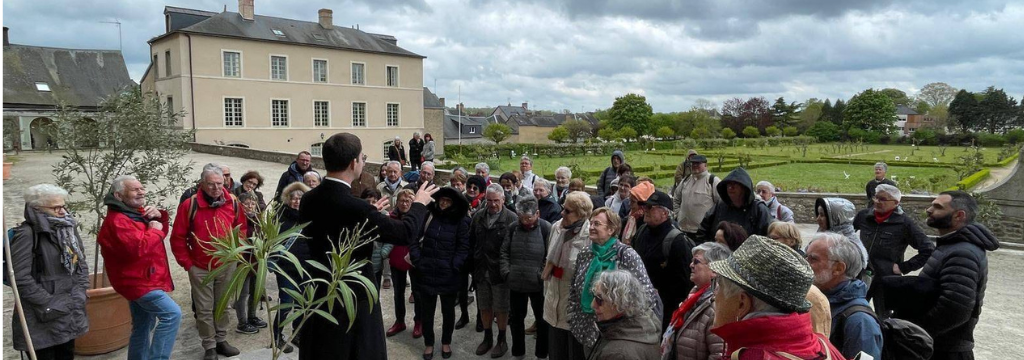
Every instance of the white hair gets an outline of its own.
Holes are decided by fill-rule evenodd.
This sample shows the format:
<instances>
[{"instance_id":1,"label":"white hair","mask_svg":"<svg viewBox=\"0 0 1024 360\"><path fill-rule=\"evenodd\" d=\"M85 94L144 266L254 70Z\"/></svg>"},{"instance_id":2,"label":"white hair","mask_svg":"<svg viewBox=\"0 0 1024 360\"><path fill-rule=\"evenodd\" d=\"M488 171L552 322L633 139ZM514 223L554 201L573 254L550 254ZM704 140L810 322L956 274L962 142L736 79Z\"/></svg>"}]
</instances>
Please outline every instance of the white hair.
<instances>
[{"instance_id":1,"label":"white hair","mask_svg":"<svg viewBox=\"0 0 1024 360\"><path fill-rule=\"evenodd\" d=\"M706 262L709 264L716 261L725 260L731 255L732 251L726 246L720 243L714 242L706 242L696 246L692 250L692 255L696 255L700 252L702 252Z\"/></svg>"},{"instance_id":2,"label":"white hair","mask_svg":"<svg viewBox=\"0 0 1024 360\"><path fill-rule=\"evenodd\" d=\"M755 189L757 189L763 186L763 187L767 187L772 194L776 193L775 192L775 188L773 184L767 181L760 181L755 185Z\"/></svg>"},{"instance_id":3,"label":"white hair","mask_svg":"<svg viewBox=\"0 0 1024 360\"><path fill-rule=\"evenodd\" d=\"M421 170L424 168L429 166L431 169L432 170L436 170L434 163L431 161L424 161L420 166Z\"/></svg>"},{"instance_id":4,"label":"white hair","mask_svg":"<svg viewBox=\"0 0 1024 360\"><path fill-rule=\"evenodd\" d=\"M493 193L500 194L504 199L504 190L501 185L500 185L496 183L492 183L491 185L487 186L486 190L486 194L490 194Z\"/></svg>"},{"instance_id":5,"label":"white hair","mask_svg":"<svg viewBox=\"0 0 1024 360\"><path fill-rule=\"evenodd\" d=\"M539 177L535 178L534 187L536 187L538 183L539 184L543 185L546 188L550 188L551 186L549 181L543 178Z\"/></svg>"},{"instance_id":6,"label":"white hair","mask_svg":"<svg viewBox=\"0 0 1024 360\"><path fill-rule=\"evenodd\" d=\"M612 270L600 272L598 277L594 280L591 291L596 293L598 288L602 289L604 300L614 305L616 310L628 317L646 316L651 310L649 298L647 296L647 292L633 274L625 270Z\"/></svg>"},{"instance_id":7,"label":"white hair","mask_svg":"<svg viewBox=\"0 0 1024 360\"><path fill-rule=\"evenodd\" d=\"M207 163L203 168L201 173L201 177L204 181L207 176L215 174L223 177L223 170L220 164L212 163Z\"/></svg>"},{"instance_id":8,"label":"white hair","mask_svg":"<svg viewBox=\"0 0 1024 360\"><path fill-rule=\"evenodd\" d=\"M314 171L307 171L303 176L304 179L309 177L313 176L318 180L322 179L321 178L320 174L318 172Z\"/></svg>"},{"instance_id":9,"label":"white hair","mask_svg":"<svg viewBox=\"0 0 1024 360\"><path fill-rule=\"evenodd\" d=\"M844 276L849 279L856 278L863 268L863 258L860 248L852 240L841 234L833 232L821 232L815 234L808 247L816 241L824 241L827 246L828 258L831 261L840 262L846 265L846 269Z\"/></svg>"},{"instance_id":10,"label":"white hair","mask_svg":"<svg viewBox=\"0 0 1024 360\"><path fill-rule=\"evenodd\" d=\"M480 162L482 163L477 163L475 166L475 171L479 171L482 170L487 173L489 174L490 173L490 169L488 164L484 162Z\"/></svg>"},{"instance_id":11,"label":"white hair","mask_svg":"<svg viewBox=\"0 0 1024 360\"><path fill-rule=\"evenodd\" d=\"M885 171L887 172L888 168L887 164L884 162L879 162L874 165L874 168L878 168L880 167Z\"/></svg>"},{"instance_id":12,"label":"white hair","mask_svg":"<svg viewBox=\"0 0 1024 360\"><path fill-rule=\"evenodd\" d=\"M26 203L33 207L38 207L46 205L44 202L48 199L58 197L66 200L69 195L67 191L57 185L49 184L39 184L30 187L25 191L24 196Z\"/></svg>"},{"instance_id":13,"label":"white hair","mask_svg":"<svg viewBox=\"0 0 1024 360\"><path fill-rule=\"evenodd\" d=\"M533 164L532 160L530 157L523 155L520 160L521 161L525 160L529 162L532 167Z\"/></svg>"},{"instance_id":14,"label":"white hair","mask_svg":"<svg viewBox=\"0 0 1024 360\"><path fill-rule=\"evenodd\" d=\"M896 187L891 185L885 184L880 184L876 186L876 193L884 193L888 194L893 197L896 202L900 202L902 196L902 192Z\"/></svg>"},{"instance_id":15,"label":"white hair","mask_svg":"<svg viewBox=\"0 0 1024 360\"><path fill-rule=\"evenodd\" d=\"M138 179L131 175L124 174L118 176L113 179L112 184L113 192L119 194L123 193L125 189L127 181L138 181Z\"/></svg>"},{"instance_id":16,"label":"white hair","mask_svg":"<svg viewBox=\"0 0 1024 360\"><path fill-rule=\"evenodd\" d=\"M397 161L391 160L393 161L389 161L384 165L387 167L394 165L398 166L399 171L401 171L401 163Z\"/></svg>"},{"instance_id":17,"label":"white hair","mask_svg":"<svg viewBox=\"0 0 1024 360\"><path fill-rule=\"evenodd\" d=\"M565 177L571 179L572 175L571 169L567 167L563 166L556 169L555 173L556 177L560 174L565 174Z\"/></svg>"}]
</instances>

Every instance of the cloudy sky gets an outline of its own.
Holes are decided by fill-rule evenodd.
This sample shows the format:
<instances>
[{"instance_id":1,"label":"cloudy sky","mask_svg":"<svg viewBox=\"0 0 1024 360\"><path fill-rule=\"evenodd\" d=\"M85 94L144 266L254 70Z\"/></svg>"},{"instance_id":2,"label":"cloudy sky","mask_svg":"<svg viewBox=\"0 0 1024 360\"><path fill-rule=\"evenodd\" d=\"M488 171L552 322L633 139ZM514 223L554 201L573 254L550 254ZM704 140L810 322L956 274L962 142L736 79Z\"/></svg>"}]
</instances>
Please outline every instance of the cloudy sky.
<instances>
[{"instance_id":1,"label":"cloudy sky","mask_svg":"<svg viewBox=\"0 0 1024 360\"><path fill-rule=\"evenodd\" d=\"M336 26L359 25L363 31L395 35L401 47L426 56L423 83L454 104L461 86L461 100L472 108L529 102L531 108L579 111L610 107L615 97L631 92L644 94L657 112L686 111L698 97L720 103L731 97L761 96L799 101L812 97L845 99L866 88L896 87L912 95L925 84L938 81L977 92L992 84L1019 99L1024 93L1024 2L915 0L894 1L878 0L835 1L805 0L748 1L732 0L405 0L277 1L255 0L256 14L313 21L319 8L333 8ZM61 47L115 49L119 46L117 27L103 21L122 21L123 48L131 77L138 82L149 61L147 40L164 32L163 6L168 5L211 11L237 11L237 0L78 0L4 0L3 23L10 28L11 43Z\"/></svg>"}]
</instances>

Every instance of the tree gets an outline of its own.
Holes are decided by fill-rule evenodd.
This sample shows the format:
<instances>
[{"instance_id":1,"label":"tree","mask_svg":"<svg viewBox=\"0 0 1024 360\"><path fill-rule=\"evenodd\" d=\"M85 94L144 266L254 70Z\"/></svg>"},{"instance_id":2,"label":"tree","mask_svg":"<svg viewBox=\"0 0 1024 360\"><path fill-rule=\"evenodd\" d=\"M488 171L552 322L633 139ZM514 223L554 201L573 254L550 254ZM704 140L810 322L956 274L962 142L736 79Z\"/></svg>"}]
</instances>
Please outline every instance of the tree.
<instances>
[{"instance_id":1,"label":"tree","mask_svg":"<svg viewBox=\"0 0 1024 360\"><path fill-rule=\"evenodd\" d=\"M980 113L983 122L983 126L990 133L995 133L996 131L1005 132L1017 114L1017 102L1014 98L1009 96L1001 89L996 89L991 86L986 89L984 98L980 103Z\"/></svg>"},{"instance_id":2,"label":"tree","mask_svg":"<svg viewBox=\"0 0 1024 360\"><path fill-rule=\"evenodd\" d=\"M765 134L770 137L776 137L780 135L781 135L782 131L776 126L770 126L765 129Z\"/></svg>"},{"instance_id":3,"label":"tree","mask_svg":"<svg viewBox=\"0 0 1024 360\"><path fill-rule=\"evenodd\" d=\"M692 111L696 110L702 112L711 117L715 117L719 115L718 111L717 106L713 101L707 99L701 98L697 98L694 102L690 110Z\"/></svg>"},{"instance_id":4,"label":"tree","mask_svg":"<svg viewBox=\"0 0 1024 360\"><path fill-rule=\"evenodd\" d=\"M878 91L891 99L896 106L902 105L907 106L911 105L911 100L904 91L898 89L890 88L886 88Z\"/></svg>"},{"instance_id":5,"label":"tree","mask_svg":"<svg viewBox=\"0 0 1024 360\"><path fill-rule=\"evenodd\" d=\"M833 111L833 106L828 98L827 98L822 106L821 115L818 119L814 121L827 121L832 122L837 125L840 123L836 123L832 117Z\"/></svg>"},{"instance_id":6,"label":"tree","mask_svg":"<svg viewBox=\"0 0 1024 360\"><path fill-rule=\"evenodd\" d=\"M694 139L702 139L709 138L711 134L707 129L703 128L694 128L690 133L690 137Z\"/></svg>"},{"instance_id":7,"label":"tree","mask_svg":"<svg viewBox=\"0 0 1024 360\"><path fill-rule=\"evenodd\" d=\"M572 119L574 120L569 120L562 124L568 135L568 140L574 143L590 138L592 133L592 128L590 123L584 120Z\"/></svg>"},{"instance_id":8,"label":"tree","mask_svg":"<svg viewBox=\"0 0 1024 360\"><path fill-rule=\"evenodd\" d=\"M949 105L948 114L952 122L959 128L962 133L966 133L976 128L981 124L981 120L979 110L979 104L974 94L965 90L959 90Z\"/></svg>"},{"instance_id":9,"label":"tree","mask_svg":"<svg viewBox=\"0 0 1024 360\"><path fill-rule=\"evenodd\" d=\"M101 103L98 114L86 118L83 114L63 105L59 108L55 121L45 129L53 139L59 139L59 147L66 150L60 162L54 166L52 171L56 184L72 194L67 205L72 211L87 211L96 214L96 222L86 229L93 234L97 233L106 213L104 198L109 192L112 180L120 175L131 174L146 186L150 199L158 199L157 204L168 198L175 198L191 183L192 163L184 159L190 151L188 145L192 138L192 132L177 129L176 125L182 113L169 113L156 97L143 94L140 89L135 88L111 96Z\"/></svg>"},{"instance_id":10,"label":"tree","mask_svg":"<svg viewBox=\"0 0 1024 360\"><path fill-rule=\"evenodd\" d=\"M856 128L884 133L889 133L895 125L896 117L896 107L891 98L883 93L871 89L867 89L856 96L852 99L843 112L844 119L843 126L848 129Z\"/></svg>"},{"instance_id":11,"label":"tree","mask_svg":"<svg viewBox=\"0 0 1024 360\"><path fill-rule=\"evenodd\" d=\"M654 113L650 119L649 124L649 129L655 130L665 126L671 127L675 122L676 118L678 117L678 113Z\"/></svg>"},{"instance_id":12,"label":"tree","mask_svg":"<svg viewBox=\"0 0 1024 360\"><path fill-rule=\"evenodd\" d=\"M775 125L784 126L795 124L800 120L799 115L799 110L801 105L794 102L787 104L783 97L778 97L772 107L772 111L773 121Z\"/></svg>"},{"instance_id":13,"label":"tree","mask_svg":"<svg viewBox=\"0 0 1024 360\"><path fill-rule=\"evenodd\" d=\"M938 105L929 109L927 116L931 118L934 122L935 128L945 131L949 125L949 112L948 105Z\"/></svg>"},{"instance_id":14,"label":"tree","mask_svg":"<svg viewBox=\"0 0 1024 360\"><path fill-rule=\"evenodd\" d=\"M815 98L810 98L804 104L803 109L798 116L797 128L801 130L805 130L811 126L822 117L824 103Z\"/></svg>"},{"instance_id":15,"label":"tree","mask_svg":"<svg viewBox=\"0 0 1024 360\"><path fill-rule=\"evenodd\" d=\"M641 95L631 93L617 98L609 111L610 119L610 123L612 127L620 130L629 127L640 133L650 133L649 122L653 114L652 107L646 102L646 98Z\"/></svg>"},{"instance_id":16,"label":"tree","mask_svg":"<svg viewBox=\"0 0 1024 360\"><path fill-rule=\"evenodd\" d=\"M745 138L756 138L760 137L760 133L756 127L752 126L748 126L743 129L742 135L743 134Z\"/></svg>"},{"instance_id":17,"label":"tree","mask_svg":"<svg viewBox=\"0 0 1024 360\"><path fill-rule=\"evenodd\" d=\"M722 137L726 139L732 139L736 137L736 133L730 128L724 128L721 132Z\"/></svg>"},{"instance_id":18,"label":"tree","mask_svg":"<svg viewBox=\"0 0 1024 360\"><path fill-rule=\"evenodd\" d=\"M844 118L844 112L848 104L841 99L838 99L833 105L832 111L829 115L830 117L830 121L837 125L842 125Z\"/></svg>"},{"instance_id":19,"label":"tree","mask_svg":"<svg viewBox=\"0 0 1024 360\"><path fill-rule=\"evenodd\" d=\"M841 133L840 128L836 125L827 121L819 121L804 132L804 135L810 136L815 138L820 142L831 142L840 140Z\"/></svg>"},{"instance_id":20,"label":"tree","mask_svg":"<svg viewBox=\"0 0 1024 360\"><path fill-rule=\"evenodd\" d=\"M609 127L598 130L598 137L606 141L612 141L619 138L618 132L613 129Z\"/></svg>"},{"instance_id":21,"label":"tree","mask_svg":"<svg viewBox=\"0 0 1024 360\"><path fill-rule=\"evenodd\" d=\"M925 85L917 95L917 100L926 102L929 106L933 108L940 105L948 105L954 99L958 92L957 89L943 82L936 82Z\"/></svg>"},{"instance_id":22,"label":"tree","mask_svg":"<svg viewBox=\"0 0 1024 360\"><path fill-rule=\"evenodd\" d=\"M773 125L774 122L771 107L768 102L764 97L752 97L743 104L741 115L742 123L746 126L755 126L761 133L769 126Z\"/></svg>"},{"instance_id":23,"label":"tree","mask_svg":"<svg viewBox=\"0 0 1024 360\"><path fill-rule=\"evenodd\" d=\"M512 135L512 130L508 125L500 123L494 123L486 126L483 131L483 136L487 139L493 141L496 145L500 143L508 138Z\"/></svg>"},{"instance_id":24,"label":"tree","mask_svg":"<svg viewBox=\"0 0 1024 360\"><path fill-rule=\"evenodd\" d=\"M570 135L564 125L557 127L550 132L547 137L548 139L557 143L562 143L569 139Z\"/></svg>"},{"instance_id":25,"label":"tree","mask_svg":"<svg viewBox=\"0 0 1024 360\"><path fill-rule=\"evenodd\" d=\"M796 136L800 133L799 132L798 128L792 126L788 126L783 129L783 135L787 137L791 137Z\"/></svg>"},{"instance_id":26,"label":"tree","mask_svg":"<svg viewBox=\"0 0 1024 360\"><path fill-rule=\"evenodd\" d=\"M656 132L656 137L663 139L667 139L672 138L675 136L675 132L671 127L667 126L661 126Z\"/></svg>"},{"instance_id":27,"label":"tree","mask_svg":"<svg viewBox=\"0 0 1024 360\"><path fill-rule=\"evenodd\" d=\"M926 114L930 111L931 107L927 102L923 101L917 101L914 105L914 109L918 114L922 114L922 115Z\"/></svg>"},{"instance_id":28,"label":"tree","mask_svg":"<svg viewBox=\"0 0 1024 360\"><path fill-rule=\"evenodd\" d=\"M638 138L638 134L636 130L631 127L627 126L618 131L618 136L623 139L630 140L634 140Z\"/></svg>"},{"instance_id":29,"label":"tree","mask_svg":"<svg viewBox=\"0 0 1024 360\"><path fill-rule=\"evenodd\" d=\"M691 134L697 129L703 129L697 133L704 134L701 138L704 138L711 134L719 134L722 125L718 119L710 115L704 110L692 109L692 110L679 114L673 127L674 132L678 135Z\"/></svg>"}]
</instances>

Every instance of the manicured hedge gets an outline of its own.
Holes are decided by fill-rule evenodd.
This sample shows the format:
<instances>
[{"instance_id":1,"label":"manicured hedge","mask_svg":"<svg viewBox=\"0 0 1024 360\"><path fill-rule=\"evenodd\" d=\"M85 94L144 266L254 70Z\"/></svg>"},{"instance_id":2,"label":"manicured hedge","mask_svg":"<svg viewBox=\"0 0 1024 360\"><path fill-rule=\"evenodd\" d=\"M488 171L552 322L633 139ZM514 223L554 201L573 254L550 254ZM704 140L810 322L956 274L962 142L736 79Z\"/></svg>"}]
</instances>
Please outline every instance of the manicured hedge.
<instances>
[{"instance_id":1,"label":"manicured hedge","mask_svg":"<svg viewBox=\"0 0 1024 360\"><path fill-rule=\"evenodd\" d=\"M969 190L977 185L981 182L990 177L990 168L985 168L973 174L956 183L956 185L948 189L950 190Z\"/></svg>"},{"instance_id":2,"label":"manicured hedge","mask_svg":"<svg viewBox=\"0 0 1024 360\"><path fill-rule=\"evenodd\" d=\"M1008 165L1019 157L1020 152L1017 152L1011 156L1004 159L995 164L996 167L1004 167Z\"/></svg>"}]
</instances>

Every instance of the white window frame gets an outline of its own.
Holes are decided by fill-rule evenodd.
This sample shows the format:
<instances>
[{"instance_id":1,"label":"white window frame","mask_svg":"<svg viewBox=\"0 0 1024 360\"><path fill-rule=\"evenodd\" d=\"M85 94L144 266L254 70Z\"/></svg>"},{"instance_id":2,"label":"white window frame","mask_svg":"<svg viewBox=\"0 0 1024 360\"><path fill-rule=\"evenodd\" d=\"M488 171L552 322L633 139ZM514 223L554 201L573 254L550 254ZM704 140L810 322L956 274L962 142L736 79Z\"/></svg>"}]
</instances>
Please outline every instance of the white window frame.
<instances>
[{"instance_id":1,"label":"white window frame","mask_svg":"<svg viewBox=\"0 0 1024 360\"><path fill-rule=\"evenodd\" d=\"M367 103L362 101L351 101L351 111L352 127L361 127L363 128L368 127L367 114ZM356 104L362 104L362 125L357 125L356 120L356 113L355 108Z\"/></svg>"},{"instance_id":2,"label":"white window frame","mask_svg":"<svg viewBox=\"0 0 1024 360\"><path fill-rule=\"evenodd\" d=\"M222 76L230 78L243 78L244 76L243 68L244 68L243 52L240 50L225 49L221 49L221 62ZM225 65L225 61L226 53L238 53L238 72L237 76L229 76L226 72L224 67Z\"/></svg>"},{"instance_id":3,"label":"white window frame","mask_svg":"<svg viewBox=\"0 0 1024 360\"><path fill-rule=\"evenodd\" d=\"M314 114L313 121L313 127L330 127L331 121L331 102L328 100L320 100L314 99L312 102L313 116ZM326 111L327 109L326 116L326 123L320 126L317 122L317 118L318 114L317 109L317 103L325 103L327 106Z\"/></svg>"},{"instance_id":4,"label":"white window frame","mask_svg":"<svg viewBox=\"0 0 1024 360\"><path fill-rule=\"evenodd\" d=\"M288 55L278 54L270 54L268 58L269 60L269 79L273 81L289 81L289 73L288 69L289 65L289 60ZM274 78L274 58L284 58L283 78Z\"/></svg>"},{"instance_id":5,"label":"white window frame","mask_svg":"<svg viewBox=\"0 0 1024 360\"><path fill-rule=\"evenodd\" d=\"M321 141L310 145L310 147L309 151L312 156L322 156L322 148L324 143L325 142Z\"/></svg>"},{"instance_id":6,"label":"white window frame","mask_svg":"<svg viewBox=\"0 0 1024 360\"><path fill-rule=\"evenodd\" d=\"M51 88L47 82L42 82L36 81L35 84L36 90L42 92L51 92Z\"/></svg>"},{"instance_id":7,"label":"white window frame","mask_svg":"<svg viewBox=\"0 0 1024 360\"><path fill-rule=\"evenodd\" d=\"M222 125L226 128L236 128L245 127L245 107L246 101L244 96L223 96L221 101L222 117ZM227 99L237 99L241 100L241 105L239 109L240 114L241 125L227 125L227 114L226 103L225 105Z\"/></svg>"},{"instance_id":8,"label":"white window frame","mask_svg":"<svg viewBox=\"0 0 1024 360\"><path fill-rule=\"evenodd\" d=\"M476 134L476 127L474 126L470 126L469 129L470 130L469 134Z\"/></svg>"},{"instance_id":9,"label":"white window frame","mask_svg":"<svg viewBox=\"0 0 1024 360\"><path fill-rule=\"evenodd\" d=\"M396 102L389 102L385 104L386 124L387 127L399 127L401 123L401 114L400 116L401 108L401 104ZM391 113L390 108L392 105L396 106L396 110L395 115L394 124L392 124L391 117Z\"/></svg>"},{"instance_id":10,"label":"white window frame","mask_svg":"<svg viewBox=\"0 0 1024 360\"><path fill-rule=\"evenodd\" d=\"M361 62L351 61L350 64L350 85L357 85L364 86L367 84L366 73L367 73L366 68L367 67L365 62ZM353 79L355 73L354 70L356 64L362 65L362 69L360 79L362 83L356 83L354 77Z\"/></svg>"},{"instance_id":11,"label":"white window frame","mask_svg":"<svg viewBox=\"0 0 1024 360\"><path fill-rule=\"evenodd\" d=\"M393 65L385 64L385 87L400 87L400 67L397 65ZM391 68L395 68L395 80L394 85L390 84L390 76L389 71Z\"/></svg>"},{"instance_id":12,"label":"white window frame","mask_svg":"<svg viewBox=\"0 0 1024 360\"><path fill-rule=\"evenodd\" d=\"M330 73L329 69L330 61L324 58L312 58L311 62L312 82L317 83L330 83ZM316 65L317 61L324 61L324 80L320 81L317 77Z\"/></svg>"},{"instance_id":13,"label":"white window frame","mask_svg":"<svg viewBox=\"0 0 1024 360\"><path fill-rule=\"evenodd\" d=\"M287 128L291 127L290 114L291 112L290 99L282 98L271 98L270 105L270 116L271 114L270 123L271 128ZM285 119L286 125L274 125L274 101L285 101L286 103Z\"/></svg>"}]
</instances>

